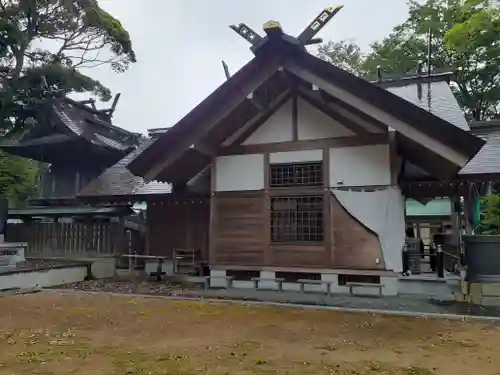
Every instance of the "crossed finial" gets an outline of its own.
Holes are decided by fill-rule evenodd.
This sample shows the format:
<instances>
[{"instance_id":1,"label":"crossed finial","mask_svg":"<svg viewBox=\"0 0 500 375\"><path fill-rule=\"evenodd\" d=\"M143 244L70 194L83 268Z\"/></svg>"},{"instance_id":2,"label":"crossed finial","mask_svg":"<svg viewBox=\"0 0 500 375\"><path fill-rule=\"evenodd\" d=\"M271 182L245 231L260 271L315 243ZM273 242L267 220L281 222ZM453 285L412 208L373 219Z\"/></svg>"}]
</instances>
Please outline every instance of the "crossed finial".
<instances>
[{"instance_id":1,"label":"crossed finial","mask_svg":"<svg viewBox=\"0 0 500 375\"><path fill-rule=\"evenodd\" d=\"M304 46L312 44L321 43L322 39L314 39L314 37L338 12L343 8L343 4L339 6L326 8L312 21L296 39ZM230 27L237 33L255 47L257 45L264 39L261 36L244 23L240 23L239 25L231 25ZM266 33L270 30L281 29L280 23L276 21L270 21L265 23L263 27Z\"/></svg>"}]
</instances>

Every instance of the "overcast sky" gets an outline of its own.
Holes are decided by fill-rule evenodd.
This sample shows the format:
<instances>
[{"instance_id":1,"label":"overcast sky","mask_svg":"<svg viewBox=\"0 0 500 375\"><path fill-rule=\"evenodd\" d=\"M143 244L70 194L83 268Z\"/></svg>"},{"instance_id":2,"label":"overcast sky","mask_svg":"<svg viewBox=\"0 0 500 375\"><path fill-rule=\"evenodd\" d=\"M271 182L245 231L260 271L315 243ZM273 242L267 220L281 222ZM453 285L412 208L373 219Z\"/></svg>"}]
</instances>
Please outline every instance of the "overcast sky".
<instances>
[{"instance_id":1,"label":"overcast sky","mask_svg":"<svg viewBox=\"0 0 500 375\"><path fill-rule=\"evenodd\" d=\"M262 35L262 23L271 20L279 20L286 33L296 36L326 7L340 4L326 0L144 0L100 0L101 6L121 21L130 34L138 60L126 73L117 74L106 68L93 69L92 75L115 92L122 93L114 120L114 124L132 131L146 133L146 129L172 126L223 82L225 78L221 63L224 59L233 73L252 58L248 43L227 26L244 22ZM407 15L406 0L350 0L344 2L345 8L317 35L325 40L353 39L363 47L368 47L369 43L387 35L395 25L405 20Z\"/></svg>"}]
</instances>

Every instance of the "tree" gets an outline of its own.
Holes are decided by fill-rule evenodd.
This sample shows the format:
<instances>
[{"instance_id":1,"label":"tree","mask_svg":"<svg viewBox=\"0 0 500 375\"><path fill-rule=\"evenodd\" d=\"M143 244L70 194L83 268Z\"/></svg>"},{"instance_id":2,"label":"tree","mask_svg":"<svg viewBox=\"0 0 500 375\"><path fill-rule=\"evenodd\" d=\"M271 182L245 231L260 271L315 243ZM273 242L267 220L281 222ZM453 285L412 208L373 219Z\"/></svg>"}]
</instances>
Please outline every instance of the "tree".
<instances>
[{"instance_id":1,"label":"tree","mask_svg":"<svg viewBox=\"0 0 500 375\"><path fill-rule=\"evenodd\" d=\"M359 73L375 76L378 66L385 74L415 72L419 61L426 63L428 53L429 29L431 32L431 67L436 68L445 68L455 72L452 83L452 87L460 104L469 118L481 120L500 116L500 20L498 3L490 0L428 0L422 1L409 0L409 17L405 22L395 27L389 36L371 45L371 50L362 61ZM335 48L325 52L335 54ZM331 62L338 57L331 56ZM350 56L347 61L352 61Z\"/></svg>"},{"instance_id":2,"label":"tree","mask_svg":"<svg viewBox=\"0 0 500 375\"><path fill-rule=\"evenodd\" d=\"M364 73L363 65L366 57L362 52L360 47L355 42L346 40L342 40L338 42L330 41L318 47L318 56L324 60L329 62L337 66L342 69L357 75L363 75Z\"/></svg>"},{"instance_id":3,"label":"tree","mask_svg":"<svg viewBox=\"0 0 500 375\"><path fill-rule=\"evenodd\" d=\"M2 110L0 119L3 132L21 129L34 118L42 103L55 91L70 92L91 92L104 101L111 99L111 92L99 82L82 73L79 69L107 65L117 72L124 72L136 58L129 35L118 20L99 7L97 0L0 0L0 77Z\"/></svg>"},{"instance_id":4,"label":"tree","mask_svg":"<svg viewBox=\"0 0 500 375\"><path fill-rule=\"evenodd\" d=\"M11 207L18 207L23 206L26 200L35 192L39 168L38 163L34 161L6 154L4 152L0 152L0 197L8 200Z\"/></svg>"},{"instance_id":5,"label":"tree","mask_svg":"<svg viewBox=\"0 0 500 375\"><path fill-rule=\"evenodd\" d=\"M500 195L490 195L492 196L483 197L481 201L482 208L480 225L478 229L478 234L495 235L500 235Z\"/></svg>"},{"instance_id":6,"label":"tree","mask_svg":"<svg viewBox=\"0 0 500 375\"><path fill-rule=\"evenodd\" d=\"M98 96L103 101L109 101L112 92L98 81L83 73L80 69L106 65L116 72L124 72L136 58L128 32L122 27L120 22L100 7L97 0L0 0L0 135L4 138L14 139L34 125L38 119L43 119L46 102L56 95L63 95L73 92L88 92ZM35 186L38 164L31 161L0 153L0 195L7 198L12 202L19 202L26 198Z\"/></svg>"}]
</instances>

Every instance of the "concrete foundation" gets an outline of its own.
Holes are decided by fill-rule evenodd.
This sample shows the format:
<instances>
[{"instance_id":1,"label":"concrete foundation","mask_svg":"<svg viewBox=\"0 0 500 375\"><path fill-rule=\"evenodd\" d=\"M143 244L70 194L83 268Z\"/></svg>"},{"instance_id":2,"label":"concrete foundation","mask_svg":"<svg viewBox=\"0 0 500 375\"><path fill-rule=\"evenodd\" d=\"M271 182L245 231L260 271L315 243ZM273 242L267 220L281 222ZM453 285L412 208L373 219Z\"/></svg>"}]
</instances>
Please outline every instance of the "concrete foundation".
<instances>
[{"instance_id":1,"label":"concrete foundation","mask_svg":"<svg viewBox=\"0 0 500 375\"><path fill-rule=\"evenodd\" d=\"M382 286L381 294L384 296L394 296L398 295L399 289L399 284L397 275L392 276L383 276L379 279ZM339 277L337 273L329 272L321 272L321 281L329 281L333 283L330 286L332 294L343 294L348 295L350 292L349 287L343 285L339 285ZM278 290L278 284L271 280L276 278L276 272L267 270L262 270L259 276L263 280L259 282L259 289L266 290ZM211 283L211 287L218 288L226 288L226 283L225 278L227 274L225 269L210 269ZM371 287L356 287L353 293L367 296L374 295L379 296L379 290ZM304 287L304 292L315 293L327 293L327 286L323 284L317 285L310 285L306 284ZM254 283L249 280L234 280L232 286L236 289L254 289ZM284 282L282 285L284 291L300 291L300 284L293 282ZM318 271L308 269L300 270L305 273Z\"/></svg>"}]
</instances>

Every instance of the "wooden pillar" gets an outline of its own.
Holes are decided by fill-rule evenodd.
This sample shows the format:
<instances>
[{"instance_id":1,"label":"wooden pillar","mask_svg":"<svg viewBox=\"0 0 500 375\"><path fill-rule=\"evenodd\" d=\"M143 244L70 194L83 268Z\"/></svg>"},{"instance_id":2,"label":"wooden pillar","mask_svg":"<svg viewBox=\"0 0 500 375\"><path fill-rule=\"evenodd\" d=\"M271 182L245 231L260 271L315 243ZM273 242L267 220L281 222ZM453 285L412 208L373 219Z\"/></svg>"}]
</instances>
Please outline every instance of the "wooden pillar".
<instances>
[{"instance_id":1,"label":"wooden pillar","mask_svg":"<svg viewBox=\"0 0 500 375\"><path fill-rule=\"evenodd\" d=\"M144 242L145 240L145 246L144 253L147 255L151 255L151 211L150 206L154 203L150 202L146 202L146 210L145 231L145 237Z\"/></svg>"},{"instance_id":2,"label":"wooden pillar","mask_svg":"<svg viewBox=\"0 0 500 375\"><path fill-rule=\"evenodd\" d=\"M330 149L326 146L323 150L323 179L324 193L323 198L324 202L324 211L323 215L324 219L324 241L326 261L327 264L333 265L335 261L335 258L332 234L332 218L330 196L330 180L329 176L330 170Z\"/></svg>"},{"instance_id":3,"label":"wooden pillar","mask_svg":"<svg viewBox=\"0 0 500 375\"><path fill-rule=\"evenodd\" d=\"M184 219L185 233L185 248L188 250L194 249L194 225L193 220L194 216L192 212L193 208L193 204L191 201L183 202Z\"/></svg>"},{"instance_id":4,"label":"wooden pillar","mask_svg":"<svg viewBox=\"0 0 500 375\"><path fill-rule=\"evenodd\" d=\"M217 227L216 229L217 213L216 198L215 193L217 189L216 186L216 158L213 157L211 167L211 184L210 205L209 228L209 244L208 265L210 266L216 262L216 235Z\"/></svg>"},{"instance_id":5,"label":"wooden pillar","mask_svg":"<svg viewBox=\"0 0 500 375\"><path fill-rule=\"evenodd\" d=\"M473 228L470 220L472 216L472 211L470 195L471 197L471 188L470 184L467 184L466 190L463 199L464 199L463 204L463 221L465 230L465 234L472 234Z\"/></svg>"},{"instance_id":6,"label":"wooden pillar","mask_svg":"<svg viewBox=\"0 0 500 375\"><path fill-rule=\"evenodd\" d=\"M271 245L270 247L271 237L271 200L269 192L270 184L270 156L268 153L264 155L264 193L262 199L263 204L262 211L263 219L262 234L262 242L264 246L264 265L269 266L272 262Z\"/></svg>"},{"instance_id":7,"label":"wooden pillar","mask_svg":"<svg viewBox=\"0 0 500 375\"><path fill-rule=\"evenodd\" d=\"M452 195L451 199L452 209L451 218L452 232L453 240L453 244L458 247L459 243L460 223L460 207L461 207L459 194L457 192Z\"/></svg>"}]
</instances>

